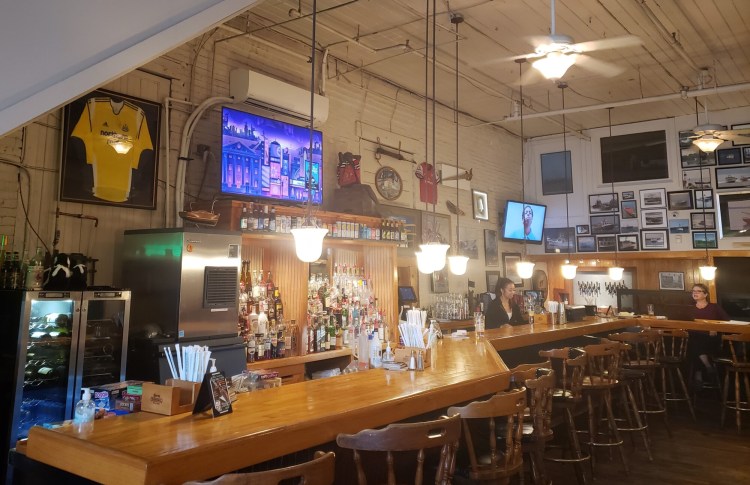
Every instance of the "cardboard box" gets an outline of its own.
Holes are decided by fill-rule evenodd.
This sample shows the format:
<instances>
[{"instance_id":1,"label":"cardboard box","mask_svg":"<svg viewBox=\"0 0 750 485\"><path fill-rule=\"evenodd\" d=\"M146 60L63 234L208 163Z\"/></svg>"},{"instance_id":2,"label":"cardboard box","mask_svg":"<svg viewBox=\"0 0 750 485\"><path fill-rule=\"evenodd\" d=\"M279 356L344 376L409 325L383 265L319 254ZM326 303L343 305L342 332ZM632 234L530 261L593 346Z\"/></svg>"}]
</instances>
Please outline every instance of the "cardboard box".
<instances>
[{"instance_id":1,"label":"cardboard box","mask_svg":"<svg viewBox=\"0 0 750 485\"><path fill-rule=\"evenodd\" d=\"M160 385L152 383L144 383L142 391L141 410L166 415L172 415L184 413L192 411L201 385L201 383L171 379L167 379L166 385Z\"/></svg>"},{"instance_id":2,"label":"cardboard box","mask_svg":"<svg viewBox=\"0 0 750 485\"><path fill-rule=\"evenodd\" d=\"M90 390L92 394L92 398L97 408L109 410L115 409L115 401L120 398L129 389L134 389L141 386L143 382L134 380L133 380L95 386L91 386Z\"/></svg>"},{"instance_id":3,"label":"cardboard box","mask_svg":"<svg viewBox=\"0 0 750 485\"><path fill-rule=\"evenodd\" d=\"M427 348L423 349L412 347L397 347L394 352L394 360L397 362L402 362L408 365L411 355L412 350L415 351L415 357L418 357L419 351L423 351L423 360L425 368L430 367L431 363L431 349Z\"/></svg>"}]
</instances>

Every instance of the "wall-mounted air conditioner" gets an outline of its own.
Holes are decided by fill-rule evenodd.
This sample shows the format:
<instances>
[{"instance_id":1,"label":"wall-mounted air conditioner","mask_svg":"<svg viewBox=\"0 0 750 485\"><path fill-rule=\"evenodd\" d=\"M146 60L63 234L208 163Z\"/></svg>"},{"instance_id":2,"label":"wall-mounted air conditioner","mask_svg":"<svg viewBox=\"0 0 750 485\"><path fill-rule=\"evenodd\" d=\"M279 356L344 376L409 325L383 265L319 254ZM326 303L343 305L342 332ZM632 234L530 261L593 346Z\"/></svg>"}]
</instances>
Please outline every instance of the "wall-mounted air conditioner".
<instances>
[{"instance_id":1,"label":"wall-mounted air conditioner","mask_svg":"<svg viewBox=\"0 0 750 485\"><path fill-rule=\"evenodd\" d=\"M230 72L230 94L237 102L241 102L300 120L309 122L310 114L310 91L247 69L235 69ZM329 101L327 97L315 94L313 119L315 126L321 125L327 120L329 109Z\"/></svg>"}]
</instances>

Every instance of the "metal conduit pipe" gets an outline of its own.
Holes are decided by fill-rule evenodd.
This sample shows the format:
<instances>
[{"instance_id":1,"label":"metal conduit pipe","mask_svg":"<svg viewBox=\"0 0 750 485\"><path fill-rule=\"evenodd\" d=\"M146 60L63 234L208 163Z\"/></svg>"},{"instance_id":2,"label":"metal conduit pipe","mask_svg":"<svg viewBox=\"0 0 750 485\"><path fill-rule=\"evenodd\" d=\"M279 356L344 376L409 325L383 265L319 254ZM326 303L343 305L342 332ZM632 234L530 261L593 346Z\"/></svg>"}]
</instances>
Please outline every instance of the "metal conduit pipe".
<instances>
[{"instance_id":1,"label":"metal conduit pipe","mask_svg":"<svg viewBox=\"0 0 750 485\"><path fill-rule=\"evenodd\" d=\"M696 71L700 71L700 67L696 65L692 58L689 56L680 42L673 33L670 33L666 26L661 22L647 3L646 0L640 0L636 2L641 8L649 20L657 29L662 36L690 68Z\"/></svg>"}]
</instances>

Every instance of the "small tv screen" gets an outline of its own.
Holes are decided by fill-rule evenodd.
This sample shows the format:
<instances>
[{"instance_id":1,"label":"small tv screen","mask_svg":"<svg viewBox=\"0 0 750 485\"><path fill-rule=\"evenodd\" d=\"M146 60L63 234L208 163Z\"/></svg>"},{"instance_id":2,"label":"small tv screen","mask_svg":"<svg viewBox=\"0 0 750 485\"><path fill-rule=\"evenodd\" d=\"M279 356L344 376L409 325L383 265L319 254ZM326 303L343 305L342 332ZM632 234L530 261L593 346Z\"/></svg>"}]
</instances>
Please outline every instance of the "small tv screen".
<instances>
[{"instance_id":1,"label":"small tv screen","mask_svg":"<svg viewBox=\"0 0 750 485\"><path fill-rule=\"evenodd\" d=\"M309 185L312 190L312 203L322 204L322 132L313 130L312 154L310 154L310 132L308 128L272 119L227 107L222 107L222 166L221 192L225 194L272 199L293 202L307 202ZM312 180L308 183L310 175Z\"/></svg>"},{"instance_id":2,"label":"small tv screen","mask_svg":"<svg viewBox=\"0 0 750 485\"><path fill-rule=\"evenodd\" d=\"M398 297L401 302L413 302L417 301L417 297L414 288L411 286L398 286Z\"/></svg>"},{"instance_id":3,"label":"small tv screen","mask_svg":"<svg viewBox=\"0 0 750 485\"><path fill-rule=\"evenodd\" d=\"M502 236L504 240L515 241L525 241L539 244L543 241L542 236L546 212L546 206L532 203L510 200L506 203L504 222L502 230Z\"/></svg>"}]
</instances>

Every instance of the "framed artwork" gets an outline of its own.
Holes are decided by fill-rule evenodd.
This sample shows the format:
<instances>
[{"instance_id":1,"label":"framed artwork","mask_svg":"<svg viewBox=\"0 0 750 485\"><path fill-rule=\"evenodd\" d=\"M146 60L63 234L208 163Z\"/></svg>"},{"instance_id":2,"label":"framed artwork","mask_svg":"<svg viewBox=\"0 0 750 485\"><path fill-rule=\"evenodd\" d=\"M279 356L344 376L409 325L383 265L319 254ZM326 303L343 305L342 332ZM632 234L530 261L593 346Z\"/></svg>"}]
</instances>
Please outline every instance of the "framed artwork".
<instances>
[{"instance_id":1,"label":"framed artwork","mask_svg":"<svg viewBox=\"0 0 750 485\"><path fill-rule=\"evenodd\" d=\"M750 191L744 191L740 192L718 193L718 204L719 214L717 224L721 238L732 237L747 237L750 226Z\"/></svg>"},{"instance_id":2,"label":"framed artwork","mask_svg":"<svg viewBox=\"0 0 750 485\"><path fill-rule=\"evenodd\" d=\"M743 157L744 163L750 163L750 146L744 146L743 148L742 146L743 153Z\"/></svg>"},{"instance_id":3,"label":"framed artwork","mask_svg":"<svg viewBox=\"0 0 750 485\"><path fill-rule=\"evenodd\" d=\"M63 142L60 183L60 200L64 201L154 210L156 206L157 180L161 105L155 102L100 89L91 92L73 101L64 107L62 135Z\"/></svg>"},{"instance_id":4,"label":"framed artwork","mask_svg":"<svg viewBox=\"0 0 750 485\"><path fill-rule=\"evenodd\" d=\"M722 149L716 150L716 158L718 165L734 165L742 163L742 149L739 147L734 147L732 148Z\"/></svg>"},{"instance_id":5,"label":"framed artwork","mask_svg":"<svg viewBox=\"0 0 750 485\"><path fill-rule=\"evenodd\" d=\"M608 194L599 194L589 195L589 213L615 212L619 211L618 193L610 193Z\"/></svg>"},{"instance_id":6,"label":"framed artwork","mask_svg":"<svg viewBox=\"0 0 750 485\"><path fill-rule=\"evenodd\" d=\"M597 242L597 252L606 252L615 251L616 243L616 235L607 235L605 236L597 236L596 240Z\"/></svg>"},{"instance_id":7,"label":"framed artwork","mask_svg":"<svg viewBox=\"0 0 750 485\"><path fill-rule=\"evenodd\" d=\"M498 233L496 230L486 229L484 231L484 243L485 261L485 265L490 267L499 266L498 245Z\"/></svg>"},{"instance_id":8,"label":"framed artwork","mask_svg":"<svg viewBox=\"0 0 750 485\"><path fill-rule=\"evenodd\" d=\"M623 200L621 203L621 219L635 219L638 217L637 204L636 200Z\"/></svg>"},{"instance_id":9,"label":"framed artwork","mask_svg":"<svg viewBox=\"0 0 750 485\"><path fill-rule=\"evenodd\" d=\"M590 222L591 234L616 234L620 232L620 219L619 215L609 214L611 215L594 215L590 216Z\"/></svg>"},{"instance_id":10,"label":"framed artwork","mask_svg":"<svg viewBox=\"0 0 750 485\"><path fill-rule=\"evenodd\" d=\"M634 193L634 191L623 191L622 194L622 199L625 200L632 200L635 198Z\"/></svg>"},{"instance_id":11,"label":"framed artwork","mask_svg":"<svg viewBox=\"0 0 750 485\"><path fill-rule=\"evenodd\" d=\"M742 188L750 187L750 166L739 166L741 167L722 168L716 167L716 189Z\"/></svg>"},{"instance_id":12,"label":"framed artwork","mask_svg":"<svg viewBox=\"0 0 750 485\"><path fill-rule=\"evenodd\" d=\"M577 225L576 228L576 234L581 235L589 234L590 232L590 226L588 225Z\"/></svg>"},{"instance_id":13,"label":"framed artwork","mask_svg":"<svg viewBox=\"0 0 750 485\"><path fill-rule=\"evenodd\" d=\"M731 129L733 130L750 129L750 123L742 123L740 124L735 124L731 125ZM734 146L743 145L742 141L738 143L733 141L732 144Z\"/></svg>"},{"instance_id":14,"label":"framed artwork","mask_svg":"<svg viewBox=\"0 0 750 485\"><path fill-rule=\"evenodd\" d=\"M574 228L544 228L544 241L545 253L562 253L575 252L574 243L575 239Z\"/></svg>"},{"instance_id":15,"label":"framed artwork","mask_svg":"<svg viewBox=\"0 0 750 485\"><path fill-rule=\"evenodd\" d=\"M449 289L449 272L447 266L441 270L433 272L431 276L431 287L432 293L448 293Z\"/></svg>"},{"instance_id":16,"label":"framed artwork","mask_svg":"<svg viewBox=\"0 0 750 485\"><path fill-rule=\"evenodd\" d=\"M708 153L702 152L697 146L692 143L695 135L692 130L679 131L679 144L682 168L686 168L715 165L715 157Z\"/></svg>"},{"instance_id":17,"label":"framed artwork","mask_svg":"<svg viewBox=\"0 0 750 485\"><path fill-rule=\"evenodd\" d=\"M695 249L714 249L718 248L718 239L716 231L695 231L692 233L693 247Z\"/></svg>"},{"instance_id":18,"label":"framed artwork","mask_svg":"<svg viewBox=\"0 0 750 485\"><path fill-rule=\"evenodd\" d=\"M650 209L646 210L641 210L641 227L645 229L650 228L663 228L667 227L667 209Z\"/></svg>"},{"instance_id":19,"label":"framed artwork","mask_svg":"<svg viewBox=\"0 0 750 485\"><path fill-rule=\"evenodd\" d=\"M695 209L714 209L713 190L711 189L706 190L695 190L694 193L695 205Z\"/></svg>"},{"instance_id":20,"label":"framed artwork","mask_svg":"<svg viewBox=\"0 0 750 485\"><path fill-rule=\"evenodd\" d=\"M473 237L470 235L464 235L462 232L461 236L466 238L459 240L459 255L466 256L473 260L479 260L479 253L477 237Z\"/></svg>"},{"instance_id":21,"label":"framed artwork","mask_svg":"<svg viewBox=\"0 0 750 485\"><path fill-rule=\"evenodd\" d=\"M666 207L666 189L662 188L657 188L655 189L644 189L640 190L640 202L641 212L648 208L657 208Z\"/></svg>"},{"instance_id":22,"label":"framed artwork","mask_svg":"<svg viewBox=\"0 0 750 485\"><path fill-rule=\"evenodd\" d=\"M669 250L669 236L666 229L642 229L640 234L641 236L641 246L642 250Z\"/></svg>"},{"instance_id":23,"label":"framed artwork","mask_svg":"<svg viewBox=\"0 0 750 485\"><path fill-rule=\"evenodd\" d=\"M679 290L684 291L685 288L684 283L684 272L659 272L659 290Z\"/></svg>"},{"instance_id":24,"label":"framed artwork","mask_svg":"<svg viewBox=\"0 0 750 485\"><path fill-rule=\"evenodd\" d=\"M421 243L422 231L422 212L418 210L393 206L379 205L381 217L394 219L403 222L403 229L406 233L406 241L400 242L397 251L399 257L412 257Z\"/></svg>"},{"instance_id":25,"label":"framed artwork","mask_svg":"<svg viewBox=\"0 0 750 485\"><path fill-rule=\"evenodd\" d=\"M521 253L505 253L505 251L502 255L503 261L503 272L505 277L513 281L516 287L521 287L523 284L523 279L517 274L516 265L521 259Z\"/></svg>"},{"instance_id":26,"label":"framed artwork","mask_svg":"<svg viewBox=\"0 0 750 485\"><path fill-rule=\"evenodd\" d=\"M639 251L639 240L637 234L626 234L628 235L618 234L617 237L617 243L618 251L624 252L627 251Z\"/></svg>"},{"instance_id":27,"label":"framed artwork","mask_svg":"<svg viewBox=\"0 0 750 485\"><path fill-rule=\"evenodd\" d=\"M701 168L699 169L695 169L683 170L683 178L682 183L683 189L707 189L711 188L711 176L710 169L706 168Z\"/></svg>"},{"instance_id":28,"label":"framed artwork","mask_svg":"<svg viewBox=\"0 0 750 485\"><path fill-rule=\"evenodd\" d=\"M712 212L708 212L704 214L705 213L701 212L696 213L690 213L690 226L691 230L701 230L716 229L715 214Z\"/></svg>"},{"instance_id":29,"label":"framed artwork","mask_svg":"<svg viewBox=\"0 0 750 485\"><path fill-rule=\"evenodd\" d=\"M673 191L667 193L668 205L669 210L686 210L693 209L693 203L692 192L689 190L685 190L681 191Z\"/></svg>"},{"instance_id":30,"label":"framed artwork","mask_svg":"<svg viewBox=\"0 0 750 485\"><path fill-rule=\"evenodd\" d=\"M622 219L620 223L620 234L633 233L639 233L639 223L638 219Z\"/></svg>"},{"instance_id":31,"label":"framed artwork","mask_svg":"<svg viewBox=\"0 0 750 485\"><path fill-rule=\"evenodd\" d=\"M481 191L472 189L473 213L474 219L487 221L489 218L488 200L488 196L486 192Z\"/></svg>"},{"instance_id":32,"label":"framed artwork","mask_svg":"<svg viewBox=\"0 0 750 485\"><path fill-rule=\"evenodd\" d=\"M420 243L433 242L439 242L445 244L451 245L451 220L450 216L431 212L422 212L421 237Z\"/></svg>"},{"instance_id":33,"label":"framed artwork","mask_svg":"<svg viewBox=\"0 0 750 485\"><path fill-rule=\"evenodd\" d=\"M577 252L596 252L597 249L596 244L596 236L577 236Z\"/></svg>"},{"instance_id":34,"label":"framed artwork","mask_svg":"<svg viewBox=\"0 0 750 485\"><path fill-rule=\"evenodd\" d=\"M569 193L573 193L573 183L571 159L571 151L564 151L541 154L541 170L543 195L552 195Z\"/></svg>"},{"instance_id":35,"label":"framed artwork","mask_svg":"<svg viewBox=\"0 0 750 485\"><path fill-rule=\"evenodd\" d=\"M486 271L486 279L487 291L493 293L495 292L495 287L498 281L502 276L500 271ZM520 253L519 255L519 261L520 259Z\"/></svg>"},{"instance_id":36,"label":"framed artwork","mask_svg":"<svg viewBox=\"0 0 750 485\"><path fill-rule=\"evenodd\" d=\"M377 191L380 196L389 201L396 200L401 195L403 188L403 181L401 177L393 167L383 166L375 173L375 186Z\"/></svg>"},{"instance_id":37,"label":"framed artwork","mask_svg":"<svg viewBox=\"0 0 750 485\"><path fill-rule=\"evenodd\" d=\"M670 234L685 234L689 233L689 219L680 219L674 218L668 220L669 230Z\"/></svg>"}]
</instances>

